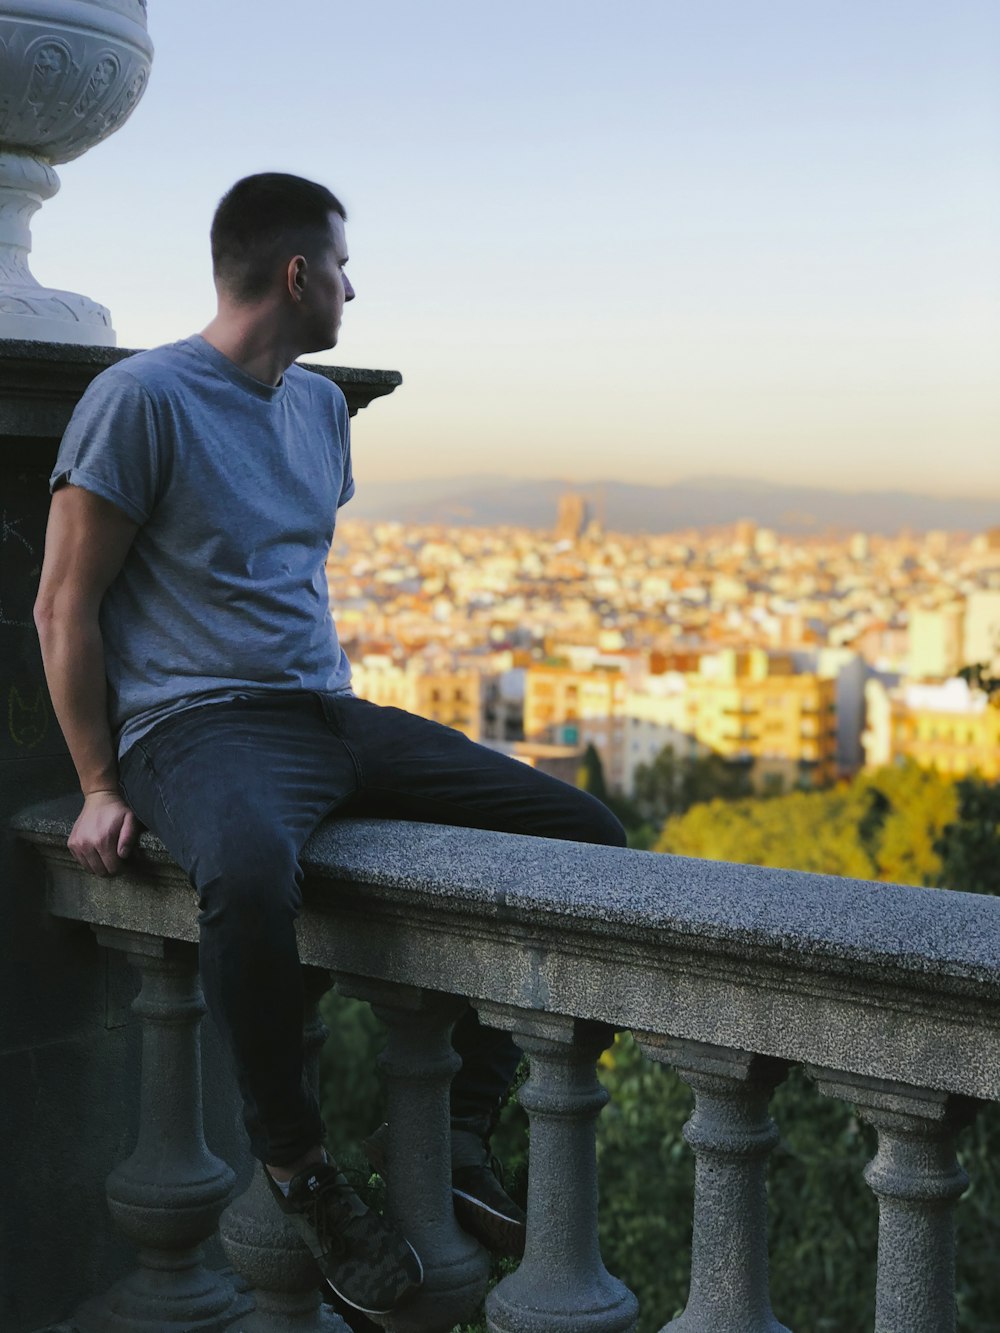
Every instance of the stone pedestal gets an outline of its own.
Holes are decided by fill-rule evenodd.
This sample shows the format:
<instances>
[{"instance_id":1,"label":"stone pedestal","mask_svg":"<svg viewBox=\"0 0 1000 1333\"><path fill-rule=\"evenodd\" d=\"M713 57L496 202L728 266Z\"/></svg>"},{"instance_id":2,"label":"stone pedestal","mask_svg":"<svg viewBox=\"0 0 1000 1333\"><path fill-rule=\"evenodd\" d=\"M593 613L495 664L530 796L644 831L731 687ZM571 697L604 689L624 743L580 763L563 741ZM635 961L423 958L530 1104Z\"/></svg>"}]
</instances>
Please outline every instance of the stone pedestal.
<instances>
[{"instance_id":1,"label":"stone pedestal","mask_svg":"<svg viewBox=\"0 0 1000 1333\"><path fill-rule=\"evenodd\" d=\"M4 90L0 128L0 337L92 345L114 345L115 337L107 308L79 294L42 287L29 271L30 222L37 209L60 188L53 165L74 160L117 130L132 113L147 87L153 48L147 32L145 0L20 0L10 15L0 10L0 89Z\"/></svg>"}]
</instances>

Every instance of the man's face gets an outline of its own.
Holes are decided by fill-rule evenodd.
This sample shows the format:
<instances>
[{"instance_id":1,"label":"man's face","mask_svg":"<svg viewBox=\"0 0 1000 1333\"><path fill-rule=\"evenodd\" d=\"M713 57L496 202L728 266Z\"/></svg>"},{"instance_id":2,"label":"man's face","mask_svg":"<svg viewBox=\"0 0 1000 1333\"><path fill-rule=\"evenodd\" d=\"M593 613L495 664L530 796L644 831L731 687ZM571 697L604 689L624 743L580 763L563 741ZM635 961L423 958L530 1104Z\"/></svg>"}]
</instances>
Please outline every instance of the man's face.
<instances>
[{"instance_id":1,"label":"man's face","mask_svg":"<svg viewBox=\"0 0 1000 1333\"><path fill-rule=\"evenodd\" d=\"M344 304L354 298L355 292L344 270L348 257L343 219L337 213L330 213L329 243L320 250L308 264L307 283L301 309L312 351L324 350L337 344Z\"/></svg>"}]
</instances>

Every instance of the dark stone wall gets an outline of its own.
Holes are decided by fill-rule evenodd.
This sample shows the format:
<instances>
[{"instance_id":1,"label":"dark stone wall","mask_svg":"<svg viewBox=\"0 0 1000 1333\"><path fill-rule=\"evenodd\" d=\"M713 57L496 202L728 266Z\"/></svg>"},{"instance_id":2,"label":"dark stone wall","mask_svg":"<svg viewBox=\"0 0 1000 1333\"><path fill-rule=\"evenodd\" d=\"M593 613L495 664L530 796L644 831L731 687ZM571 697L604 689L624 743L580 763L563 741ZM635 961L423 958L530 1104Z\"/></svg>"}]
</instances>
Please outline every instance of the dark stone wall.
<instances>
[{"instance_id":1,"label":"dark stone wall","mask_svg":"<svg viewBox=\"0 0 1000 1333\"><path fill-rule=\"evenodd\" d=\"M0 1327L7 1333L30 1333L69 1315L82 1300L106 1288L133 1266L132 1255L110 1224L104 1197L104 1178L133 1149L137 1121L139 1031L130 1009L137 982L123 958L99 948L90 930L55 921L45 912L45 886L40 858L11 835L7 824L15 811L40 799L78 790L75 773L51 708L32 617L43 550L48 504L47 480L66 420L90 379L121 353L110 350L0 342L0 1137L5 1185L0 1213ZM235 1101L218 1052L206 1060L209 1142L236 1165L246 1157L235 1119Z\"/></svg>"},{"instance_id":2,"label":"dark stone wall","mask_svg":"<svg viewBox=\"0 0 1000 1333\"><path fill-rule=\"evenodd\" d=\"M46 917L40 863L6 830L9 816L32 800L73 789L76 778L52 714L30 616L44 534L46 458L39 449L38 468L0 469L3 525L0 534L0 885L0 1138L6 1149L8 1189L0 1216L0 1326L15 1333L36 1328L67 1312L88 1292L123 1270L129 1258L106 1223L102 1178L127 1151L134 1131L133 1101L125 1092L128 1068L135 1066L135 1043L127 1019L132 984L125 965L101 952L89 931L69 928Z\"/></svg>"},{"instance_id":3,"label":"dark stone wall","mask_svg":"<svg viewBox=\"0 0 1000 1333\"><path fill-rule=\"evenodd\" d=\"M77 397L99 366L80 358L73 377L55 361L12 351L20 345L0 342L0 886L0 1133L8 1187L0 1213L0 1327L15 1333L38 1328L69 1312L80 1299L126 1269L131 1259L107 1223L102 1178L129 1149L135 1129L135 1099L127 1092L136 1064L137 1046L128 1008L134 988L126 964L100 951L91 933L49 919L40 862L8 832L9 816L31 801L75 789L75 774L51 709L31 614L40 570L48 505L47 482L61 431Z\"/></svg>"}]
</instances>

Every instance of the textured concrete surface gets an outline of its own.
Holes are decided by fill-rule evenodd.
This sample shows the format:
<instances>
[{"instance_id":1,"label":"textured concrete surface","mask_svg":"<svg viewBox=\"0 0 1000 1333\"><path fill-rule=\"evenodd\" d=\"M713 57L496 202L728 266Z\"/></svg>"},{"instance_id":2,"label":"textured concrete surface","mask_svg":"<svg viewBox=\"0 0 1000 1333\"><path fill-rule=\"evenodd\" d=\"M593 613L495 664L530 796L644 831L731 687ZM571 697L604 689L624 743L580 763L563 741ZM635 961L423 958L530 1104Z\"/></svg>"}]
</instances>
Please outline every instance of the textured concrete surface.
<instances>
[{"instance_id":1,"label":"textured concrete surface","mask_svg":"<svg viewBox=\"0 0 1000 1333\"><path fill-rule=\"evenodd\" d=\"M877 1333L953 1333L956 1327L954 1207L970 1181L956 1157L955 1136L973 1120L980 1104L967 1098L895 1085L885 1080L822 1070L810 1070L822 1092L854 1103L862 1117L878 1128L878 1151L863 1173L867 1182L879 1200L879 1227L876 1320Z\"/></svg>"},{"instance_id":2,"label":"textured concrete surface","mask_svg":"<svg viewBox=\"0 0 1000 1333\"><path fill-rule=\"evenodd\" d=\"M992 898L717 863L442 826L345 819L326 822L306 847L306 907L299 927L304 960L333 969L557 1013L986 1098L1000 1098L1000 904ZM112 882L82 877L62 850L73 806L46 805L22 816L18 824L28 837L48 845L51 905L56 914L195 939L194 897L155 839L145 835L139 872Z\"/></svg>"},{"instance_id":3,"label":"textured concrete surface","mask_svg":"<svg viewBox=\"0 0 1000 1333\"><path fill-rule=\"evenodd\" d=\"M492 1333L630 1333L636 1326L639 1305L633 1293L605 1269L598 1242L598 1192L595 1139L596 1119L609 1097L595 1075L595 1061L615 1035L609 1028L569 1017L525 1012L513 1025L514 1036L530 1058L530 1076L517 1094L531 1121L526 1248L521 1266L501 1280L486 1299L487 1329ZM481 1019L507 1026L513 1014L490 1007L481 1012Z\"/></svg>"},{"instance_id":4,"label":"textured concrete surface","mask_svg":"<svg viewBox=\"0 0 1000 1333\"><path fill-rule=\"evenodd\" d=\"M386 1141L387 1212L419 1254L425 1273L421 1290L397 1312L378 1321L388 1333L446 1333L471 1319L485 1296L489 1277L489 1256L456 1222L451 1186L452 1142L449 1095L451 1080L461 1063L451 1044L451 1029L465 1005L449 996L352 979L338 979L338 990L368 1000L387 1028L388 1040L377 1061L386 1078L388 1130Z\"/></svg>"},{"instance_id":5,"label":"textured concrete surface","mask_svg":"<svg viewBox=\"0 0 1000 1333\"><path fill-rule=\"evenodd\" d=\"M876 1101L879 1117L932 1120L951 1094L1000 1100L1000 903L991 898L660 856L617 849L422 824L347 819L326 821L305 849L305 906L298 930L304 962L349 976L474 997L487 1018L519 1031L527 1045L565 1041L564 1029L599 1023L636 1030L648 1048L659 1033L709 1101L709 1157L752 1110L751 1139L766 1125L766 1111L753 1097L737 1116L711 1103L727 1080L747 1078L759 1056L806 1061L820 1085ZM55 917L181 940L197 938L193 891L155 838L145 834L129 874L108 881L82 874L64 847L79 802L69 799L31 806L12 821L24 843L35 843L45 860L45 902ZM892 1233L890 1270L920 1284L909 1258L944 1245L933 1225ZM514 1333L542 1327L514 1282L491 1299L492 1328ZM603 1316L594 1297L586 1327L629 1328L633 1312L606 1293ZM907 1302L909 1327L932 1328L940 1315L918 1295ZM583 1328L578 1317L555 1302L544 1328ZM17 888L38 913L42 877L29 873ZM762 1289L754 1293L759 1329L777 1329ZM884 1161L899 1169L902 1148L890 1147ZM548 1095L557 1090L541 1059L540 1074ZM541 1160L563 1151L558 1135ZM748 1183L756 1198L764 1188L756 1176Z\"/></svg>"},{"instance_id":6,"label":"textured concrete surface","mask_svg":"<svg viewBox=\"0 0 1000 1333\"><path fill-rule=\"evenodd\" d=\"M65 747L52 718L31 613L39 574L47 508L46 478L57 440L43 438L51 407L46 403L43 375L32 390L4 361L0 350L0 821L0 1138L5 1145L5 1205L0 1211L0 1328L6 1333L34 1329L65 1314L79 1297L116 1275L128 1261L128 1250L110 1228L91 1224L105 1209L102 1178L130 1150L135 1110L114 1095L118 1076L135 1052L134 1031L127 1021L134 987L126 966L103 959L89 930L53 920L45 911L36 858L13 835L6 822L18 807L69 788L75 780ZM74 1210L52 1206L53 1193L73 1196ZM15 414L22 430L17 436L6 430ZM40 1188L38 1162L47 1168Z\"/></svg>"},{"instance_id":7,"label":"textured concrete surface","mask_svg":"<svg viewBox=\"0 0 1000 1333\"><path fill-rule=\"evenodd\" d=\"M779 1130L767 1111L771 1093L788 1071L782 1062L698 1043L655 1039L641 1041L642 1049L655 1059L672 1065L695 1092L695 1110L684 1128L684 1137L696 1155L696 1170L691 1280L685 1312L668 1324L663 1333L790 1333L774 1316L769 1299L766 1184L767 1158L779 1140Z\"/></svg>"}]
</instances>

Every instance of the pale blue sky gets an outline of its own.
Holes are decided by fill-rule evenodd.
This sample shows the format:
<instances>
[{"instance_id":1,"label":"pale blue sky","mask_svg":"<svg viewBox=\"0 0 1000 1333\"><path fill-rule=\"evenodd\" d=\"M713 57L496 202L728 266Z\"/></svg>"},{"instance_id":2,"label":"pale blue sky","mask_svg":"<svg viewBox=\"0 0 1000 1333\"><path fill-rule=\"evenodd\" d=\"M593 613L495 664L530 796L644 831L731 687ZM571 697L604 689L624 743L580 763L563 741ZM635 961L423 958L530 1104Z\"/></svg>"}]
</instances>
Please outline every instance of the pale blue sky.
<instances>
[{"instance_id":1,"label":"pale blue sky","mask_svg":"<svg viewBox=\"0 0 1000 1333\"><path fill-rule=\"evenodd\" d=\"M36 218L34 268L40 280L82 291L110 306L121 345L144 346L182 336L206 323L213 309L206 231L218 196L243 173L290 169L328 183L349 207L350 273L359 293L328 362L401 369L405 385L355 422L359 478L417 477L465 472L662 482L694 473L1000 495L1000 6L993 0L677 0L510 0L506 3L297 0L149 0L149 24L157 50L149 91L128 126L80 160L59 169L64 189Z\"/></svg>"}]
</instances>

